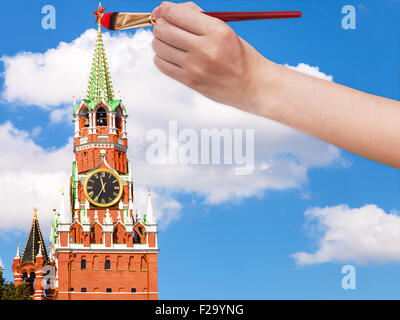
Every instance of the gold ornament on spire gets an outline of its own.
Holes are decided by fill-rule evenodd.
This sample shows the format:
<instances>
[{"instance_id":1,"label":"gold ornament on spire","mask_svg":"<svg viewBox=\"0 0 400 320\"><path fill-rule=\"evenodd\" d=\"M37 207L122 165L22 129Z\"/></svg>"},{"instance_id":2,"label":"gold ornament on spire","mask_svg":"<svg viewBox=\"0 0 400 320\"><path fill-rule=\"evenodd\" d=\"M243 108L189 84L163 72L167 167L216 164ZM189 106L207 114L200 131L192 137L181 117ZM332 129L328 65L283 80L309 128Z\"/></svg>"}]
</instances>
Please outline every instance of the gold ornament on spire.
<instances>
[{"instance_id":1,"label":"gold ornament on spire","mask_svg":"<svg viewBox=\"0 0 400 320\"><path fill-rule=\"evenodd\" d=\"M37 214L38 208L34 207L33 206L34 215L34 219L37 219Z\"/></svg>"}]
</instances>

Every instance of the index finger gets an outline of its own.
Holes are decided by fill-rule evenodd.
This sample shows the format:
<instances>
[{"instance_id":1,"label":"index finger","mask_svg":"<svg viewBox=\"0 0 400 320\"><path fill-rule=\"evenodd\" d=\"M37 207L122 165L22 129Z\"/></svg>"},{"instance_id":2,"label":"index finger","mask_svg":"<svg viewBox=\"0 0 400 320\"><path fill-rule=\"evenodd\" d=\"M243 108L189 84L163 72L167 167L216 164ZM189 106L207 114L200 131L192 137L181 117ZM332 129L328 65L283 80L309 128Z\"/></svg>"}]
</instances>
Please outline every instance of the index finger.
<instances>
[{"instance_id":1,"label":"index finger","mask_svg":"<svg viewBox=\"0 0 400 320\"><path fill-rule=\"evenodd\" d=\"M153 12L153 16L156 18L163 18L172 24L180 28L197 35L204 35L208 33L213 29L213 25L217 19L206 15L199 11L195 9L188 6L170 3L166 3L156 8Z\"/></svg>"}]
</instances>

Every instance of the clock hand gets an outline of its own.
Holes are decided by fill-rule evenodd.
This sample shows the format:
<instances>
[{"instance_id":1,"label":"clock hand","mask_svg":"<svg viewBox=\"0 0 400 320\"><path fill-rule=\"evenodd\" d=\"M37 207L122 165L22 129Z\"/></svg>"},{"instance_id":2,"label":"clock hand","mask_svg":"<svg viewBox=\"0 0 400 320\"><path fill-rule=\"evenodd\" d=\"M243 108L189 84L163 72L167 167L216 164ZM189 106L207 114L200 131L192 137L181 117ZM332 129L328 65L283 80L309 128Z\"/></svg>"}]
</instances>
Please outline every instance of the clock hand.
<instances>
[{"instance_id":1,"label":"clock hand","mask_svg":"<svg viewBox=\"0 0 400 320\"><path fill-rule=\"evenodd\" d=\"M101 176L100 175L100 179L102 187L103 188L104 188L104 184Z\"/></svg>"},{"instance_id":2,"label":"clock hand","mask_svg":"<svg viewBox=\"0 0 400 320\"><path fill-rule=\"evenodd\" d=\"M105 191L105 188L107 184L107 181L106 183L102 185L102 188L96 198L98 198L101 194L101 193Z\"/></svg>"}]
</instances>

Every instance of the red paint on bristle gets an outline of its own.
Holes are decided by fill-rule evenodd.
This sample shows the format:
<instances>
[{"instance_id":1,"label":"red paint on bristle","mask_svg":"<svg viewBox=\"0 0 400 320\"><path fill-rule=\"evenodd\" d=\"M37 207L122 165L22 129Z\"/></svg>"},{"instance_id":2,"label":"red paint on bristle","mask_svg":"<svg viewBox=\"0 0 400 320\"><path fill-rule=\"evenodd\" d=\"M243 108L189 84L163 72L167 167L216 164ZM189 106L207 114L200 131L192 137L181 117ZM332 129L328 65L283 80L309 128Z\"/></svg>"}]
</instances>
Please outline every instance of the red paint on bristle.
<instances>
[{"instance_id":1,"label":"red paint on bristle","mask_svg":"<svg viewBox=\"0 0 400 320\"><path fill-rule=\"evenodd\" d=\"M100 21L102 26L108 29L109 29L110 25L110 19L111 13L105 13L102 17Z\"/></svg>"}]
</instances>

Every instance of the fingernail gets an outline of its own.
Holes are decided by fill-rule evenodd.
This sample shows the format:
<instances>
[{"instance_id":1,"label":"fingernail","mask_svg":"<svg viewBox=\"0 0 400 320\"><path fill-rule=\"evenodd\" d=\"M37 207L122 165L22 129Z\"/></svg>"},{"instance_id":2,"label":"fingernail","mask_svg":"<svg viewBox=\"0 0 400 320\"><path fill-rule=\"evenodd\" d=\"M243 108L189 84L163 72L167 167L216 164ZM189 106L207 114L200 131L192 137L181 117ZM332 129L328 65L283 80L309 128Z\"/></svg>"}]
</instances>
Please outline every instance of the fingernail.
<instances>
[{"instance_id":1,"label":"fingernail","mask_svg":"<svg viewBox=\"0 0 400 320\"><path fill-rule=\"evenodd\" d=\"M159 13L160 9L160 8L159 6L155 8L152 13L153 17L158 18L160 17L160 11Z\"/></svg>"}]
</instances>

